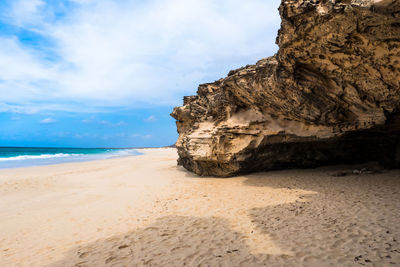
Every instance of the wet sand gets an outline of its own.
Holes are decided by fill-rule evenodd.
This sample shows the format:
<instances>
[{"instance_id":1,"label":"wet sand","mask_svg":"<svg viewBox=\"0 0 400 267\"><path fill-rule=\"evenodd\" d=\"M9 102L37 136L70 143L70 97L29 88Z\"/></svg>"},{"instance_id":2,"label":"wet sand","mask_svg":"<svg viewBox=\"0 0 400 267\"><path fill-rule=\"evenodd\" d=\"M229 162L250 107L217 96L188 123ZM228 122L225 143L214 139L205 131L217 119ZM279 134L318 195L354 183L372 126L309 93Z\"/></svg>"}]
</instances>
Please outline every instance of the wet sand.
<instances>
[{"instance_id":1,"label":"wet sand","mask_svg":"<svg viewBox=\"0 0 400 267\"><path fill-rule=\"evenodd\" d=\"M289 170L260 173L226 179L200 178L176 166L176 149L145 149L142 156L48 166L4 170L0 170L0 266L210 266L339 266L369 265L374 266L400 266L400 170L353 173L360 166L338 166L304 170Z\"/></svg>"}]
</instances>

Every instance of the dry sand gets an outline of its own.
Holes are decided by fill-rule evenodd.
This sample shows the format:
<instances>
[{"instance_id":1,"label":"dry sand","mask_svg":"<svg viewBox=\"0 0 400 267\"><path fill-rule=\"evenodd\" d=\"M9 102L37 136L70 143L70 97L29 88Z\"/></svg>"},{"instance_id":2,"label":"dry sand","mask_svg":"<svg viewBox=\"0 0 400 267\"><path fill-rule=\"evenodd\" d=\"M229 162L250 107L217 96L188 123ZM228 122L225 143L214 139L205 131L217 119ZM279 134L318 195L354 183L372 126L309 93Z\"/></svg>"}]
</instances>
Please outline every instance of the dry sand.
<instances>
[{"instance_id":1,"label":"dry sand","mask_svg":"<svg viewBox=\"0 0 400 267\"><path fill-rule=\"evenodd\" d=\"M141 156L71 164L4 170L0 171L0 266L169 266L261 266L320 266L331 265L349 266L358 265L391 266L400 265L400 170L372 174L362 173L336 177L331 174L356 167L342 166L305 170L290 170L253 174L230 179L200 178L176 166L176 151L172 149L149 149Z\"/></svg>"}]
</instances>

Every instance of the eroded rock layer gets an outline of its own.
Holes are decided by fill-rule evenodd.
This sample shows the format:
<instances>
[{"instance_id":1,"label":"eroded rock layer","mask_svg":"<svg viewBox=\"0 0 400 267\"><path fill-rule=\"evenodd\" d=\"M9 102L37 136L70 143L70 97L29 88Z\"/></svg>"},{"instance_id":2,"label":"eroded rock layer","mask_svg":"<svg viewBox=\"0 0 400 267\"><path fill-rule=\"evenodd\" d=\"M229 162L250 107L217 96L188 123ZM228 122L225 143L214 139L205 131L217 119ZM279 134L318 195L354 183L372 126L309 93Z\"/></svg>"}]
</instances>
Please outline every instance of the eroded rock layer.
<instances>
[{"instance_id":1,"label":"eroded rock layer","mask_svg":"<svg viewBox=\"0 0 400 267\"><path fill-rule=\"evenodd\" d=\"M282 2L279 9L282 21L277 40L280 49L276 55L263 59L252 65L230 72L227 77L212 83L200 85L196 96L184 97L184 106L175 108L171 115L176 119L179 136L176 144L179 155L179 164L200 175L229 176L247 172L296 167L310 167L328 163L355 162L376 160L393 167L400 167L400 0L321 0L290 0Z\"/></svg>"}]
</instances>

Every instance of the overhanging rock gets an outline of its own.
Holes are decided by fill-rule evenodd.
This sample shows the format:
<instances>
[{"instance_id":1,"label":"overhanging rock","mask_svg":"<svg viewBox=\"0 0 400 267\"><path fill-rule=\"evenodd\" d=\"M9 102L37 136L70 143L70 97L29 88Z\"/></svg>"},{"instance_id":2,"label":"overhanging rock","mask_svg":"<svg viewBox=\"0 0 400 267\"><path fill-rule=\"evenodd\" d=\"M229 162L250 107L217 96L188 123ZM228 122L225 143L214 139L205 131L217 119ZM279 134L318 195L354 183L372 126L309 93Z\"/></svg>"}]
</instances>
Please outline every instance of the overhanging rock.
<instances>
[{"instance_id":1,"label":"overhanging rock","mask_svg":"<svg viewBox=\"0 0 400 267\"><path fill-rule=\"evenodd\" d=\"M176 119L179 136L176 144L179 155L179 163L189 170L201 175L209 175L225 177L249 172L298 167L309 167L332 163L346 163L366 161L379 161L390 167L400 167L400 0L361 0L345 1L291 0L282 2L279 9L282 21L277 40L280 49L276 55L261 60L255 64L230 72L227 77L212 83L200 85L196 96L184 97L184 106L175 108L171 115Z\"/></svg>"}]
</instances>

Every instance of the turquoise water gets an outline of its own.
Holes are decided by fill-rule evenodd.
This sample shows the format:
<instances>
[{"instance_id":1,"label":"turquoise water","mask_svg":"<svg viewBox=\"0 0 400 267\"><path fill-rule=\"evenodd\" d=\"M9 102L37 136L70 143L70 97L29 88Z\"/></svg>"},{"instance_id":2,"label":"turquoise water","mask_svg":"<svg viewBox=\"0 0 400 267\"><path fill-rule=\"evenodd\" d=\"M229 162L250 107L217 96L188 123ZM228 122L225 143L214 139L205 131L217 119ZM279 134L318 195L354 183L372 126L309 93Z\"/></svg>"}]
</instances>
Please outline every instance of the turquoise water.
<instances>
[{"instance_id":1,"label":"turquoise water","mask_svg":"<svg viewBox=\"0 0 400 267\"><path fill-rule=\"evenodd\" d=\"M61 163L86 161L104 159L127 156L139 155L140 153L134 149L117 149L95 148L43 148L35 147L37 148L21 147L0 147L0 168L10 168L34 166L56 164Z\"/></svg>"}]
</instances>

